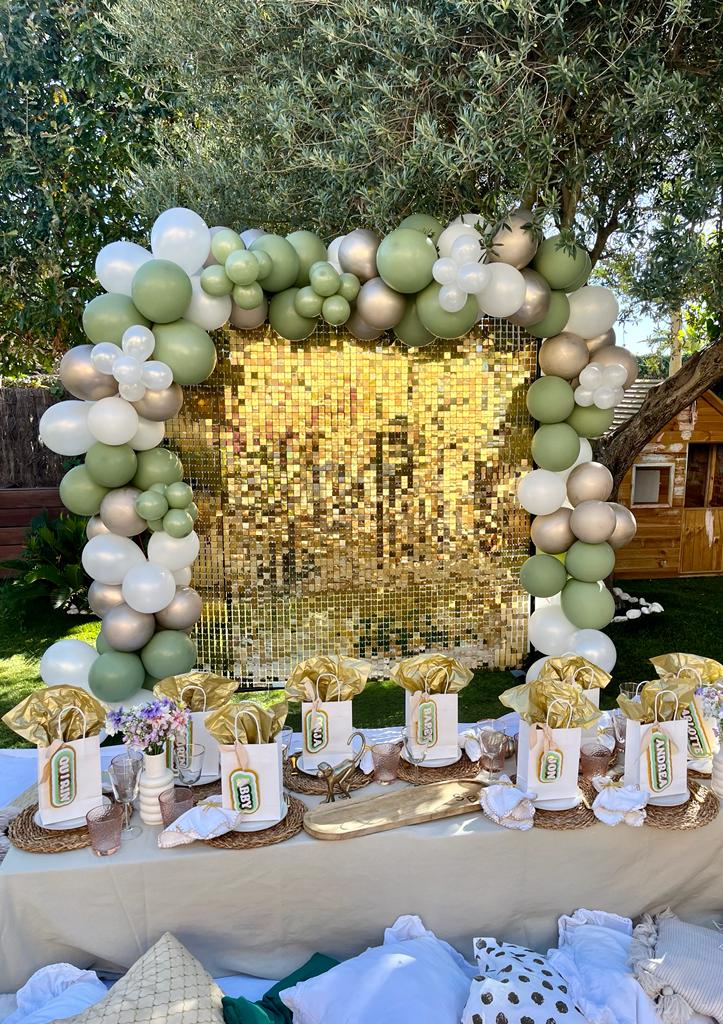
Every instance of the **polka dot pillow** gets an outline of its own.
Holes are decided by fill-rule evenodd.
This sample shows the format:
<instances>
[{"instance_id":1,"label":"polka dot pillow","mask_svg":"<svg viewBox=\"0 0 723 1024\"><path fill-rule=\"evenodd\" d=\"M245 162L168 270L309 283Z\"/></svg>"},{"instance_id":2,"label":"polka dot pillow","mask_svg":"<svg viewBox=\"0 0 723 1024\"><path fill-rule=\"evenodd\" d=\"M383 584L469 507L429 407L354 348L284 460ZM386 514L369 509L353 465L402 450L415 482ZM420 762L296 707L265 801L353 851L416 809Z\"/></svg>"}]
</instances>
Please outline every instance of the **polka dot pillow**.
<instances>
[{"instance_id":1,"label":"polka dot pillow","mask_svg":"<svg viewBox=\"0 0 723 1024\"><path fill-rule=\"evenodd\" d=\"M585 1018L575 1009L563 977L549 965L546 959L538 953L513 944L501 943L492 938L476 938L474 942L474 950L479 972L473 981L461 1024L564 1024L585 1024Z\"/></svg>"}]
</instances>

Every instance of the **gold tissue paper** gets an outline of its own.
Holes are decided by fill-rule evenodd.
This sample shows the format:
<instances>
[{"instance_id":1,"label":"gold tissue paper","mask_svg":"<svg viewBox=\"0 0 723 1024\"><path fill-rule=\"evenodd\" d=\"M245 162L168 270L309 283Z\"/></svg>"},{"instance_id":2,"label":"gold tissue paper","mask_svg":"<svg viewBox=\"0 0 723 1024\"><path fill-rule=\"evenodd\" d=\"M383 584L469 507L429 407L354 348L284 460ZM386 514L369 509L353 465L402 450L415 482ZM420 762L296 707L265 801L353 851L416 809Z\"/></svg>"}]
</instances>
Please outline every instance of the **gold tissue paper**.
<instances>
[{"instance_id":1,"label":"gold tissue paper","mask_svg":"<svg viewBox=\"0 0 723 1024\"><path fill-rule=\"evenodd\" d=\"M580 684L556 678L545 680L539 678L533 681L511 688L500 695L499 699L502 704L518 712L521 718L529 724L546 723L552 728L590 728L599 718L601 713L589 699Z\"/></svg>"},{"instance_id":2,"label":"gold tissue paper","mask_svg":"<svg viewBox=\"0 0 723 1024\"><path fill-rule=\"evenodd\" d=\"M269 707L264 707L252 701L242 701L227 704L211 713L204 722L208 731L221 745L246 744L261 744L270 743L284 726L288 711L288 704L284 701Z\"/></svg>"},{"instance_id":3,"label":"gold tissue paper","mask_svg":"<svg viewBox=\"0 0 723 1024\"><path fill-rule=\"evenodd\" d=\"M627 718L646 724L656 721L670 721L681 718L683 710L690 704L694 697L697 681L688 679L682 679L676 675L668 674L661 678L645 682L639 692L639 699L632 699L620 694L617 699L617 703Z\"/></svg>"},{"instance_id":4,"label":"gold tissue paper","mask_svg":"<svg viewBox=\"0 0 723 1024\"><path fill-rule=\"evenodd\" d=\"M472 671L460 663L456 658L439 653L418 654L403 660L392 668L390 675L395 683L411 693L420 692L443 694L452 694L457 693L467 686L473 675Z\"/></svg>"},{"instance_id":5,"label":"gold tissue paper","mask_svg":"<svg viewBox=\"0 0 723 1024\"><path fill-rule=\"evenodd\" d=\"M303 702L349 700L363 691L371 670L371 665L368 661L339 655L333 656L317 656L307 659L296 665L286 683L285 692L287 700Z\"/></svg>"},{"instance_id":6,"label":"gold tissue paper","mask_svg":"<svg viewBox=\"0 0 723 1024\"><path fill-rule=\"evenodd\" d=\"M671 653L649 659L653 665L659 677L665 677L671 675L680 677L687 676L695 681L697 685L716 685L723 689L723 666L720 662L701 656L683 653Z\"/></svg>"},{"instance_id":7,"label":"gold tissue paper","mask_svg":"<svg viewBox=\"0 0 723 1024\"><path fill-rule=\"evenodd\" d=\"M192 712L210 711L221 707L228 702L236 691L238 684L235 680L216 674L199 671L193 671L181 675L165 677L157 682L153 688L153 693L159 697L165 696L171 699L180 706L184 706Z\"/></svg>"},{"instance_id":8,"label":"gold tissue paper","mask_svg":"<svg viewBox=\"0 0 723 1024\"><path fill-rule=\"evenodd\" d=\"M68 742L99 734L104 726L107 709L94 697L84 689L67 685L59 685L37 689L5 715L1 721L19 736L39 746L48 746L58 740Z\"/></svg>"},{"instance_id":9,"label":"gold tissue paper","mask_svg":"<svg viewBox=\"0 0 723 1024\"><path fill-rule=\"evenodd\" d=\"M562 680L577 683L584 690L606 687L611 679L611 675L579 655L570 654L557 657L549 657L542 667L537 678L544 681Z\"/></svg>"}]
</instances>

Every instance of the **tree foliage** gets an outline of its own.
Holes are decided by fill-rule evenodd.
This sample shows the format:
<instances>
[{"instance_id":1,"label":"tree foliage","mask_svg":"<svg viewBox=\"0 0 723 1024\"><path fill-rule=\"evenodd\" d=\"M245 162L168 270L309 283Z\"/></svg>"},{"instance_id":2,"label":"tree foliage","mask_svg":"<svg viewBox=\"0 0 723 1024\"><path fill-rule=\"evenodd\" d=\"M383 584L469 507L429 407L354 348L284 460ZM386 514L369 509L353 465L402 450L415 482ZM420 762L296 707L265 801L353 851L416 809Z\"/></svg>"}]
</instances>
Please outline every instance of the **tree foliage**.
<instances>
[{"instance_id":1,"label":"tree foliage","mask_svg":"<svg viewBox=\"0 0 723 1024\"><path fill-rule=\"evenodd\" d=\"M82 337L79 318L83 303L95 293L93 265L98 248L119 236L134 237L142 224L128 198L126 175L134 155L149 155L154 125L167 116L168 107L107 58L108 32L99 15L106 9L101 0L0 0L0 57L2 61L0 201L0 373L11 374L51 366L56 356Z\"/></svg>"}]
</instances>

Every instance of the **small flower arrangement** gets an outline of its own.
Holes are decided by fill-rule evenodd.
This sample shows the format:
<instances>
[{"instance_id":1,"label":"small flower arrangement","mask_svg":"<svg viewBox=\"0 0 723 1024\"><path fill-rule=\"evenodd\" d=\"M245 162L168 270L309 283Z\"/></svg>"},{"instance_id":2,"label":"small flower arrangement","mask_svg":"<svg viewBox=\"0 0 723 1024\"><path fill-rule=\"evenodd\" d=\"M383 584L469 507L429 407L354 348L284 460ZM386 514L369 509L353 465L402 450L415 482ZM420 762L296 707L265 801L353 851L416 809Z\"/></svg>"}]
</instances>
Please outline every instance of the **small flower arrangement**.
<instances>
[{"instance_id":1,"label":"small flower arrangement","mask_svg":"<svg viewBox=\"0 0 723 1024\"><path fill-rule=\"evenodd\" d=\"M720 733L723 720L723 690L714 685L700 686L696 690L696 696L699 700L701 706L705 717L713 721L716 732Z\"/></svg>"},{"instance_id":2,"label":"small flower arrangement","mask_svg":"<svg viewBox=\"0 0 723 1024\"><path fill-rule=\"evenodd\" d=\"M106 721L107 730L110 736L122 731L126 743L130 746L151 755L163 753L168 740L187 727L190 713L166 696L152 700L145 704L127 708L121 707L108 713Z\"/></svg>"}]
</instances>

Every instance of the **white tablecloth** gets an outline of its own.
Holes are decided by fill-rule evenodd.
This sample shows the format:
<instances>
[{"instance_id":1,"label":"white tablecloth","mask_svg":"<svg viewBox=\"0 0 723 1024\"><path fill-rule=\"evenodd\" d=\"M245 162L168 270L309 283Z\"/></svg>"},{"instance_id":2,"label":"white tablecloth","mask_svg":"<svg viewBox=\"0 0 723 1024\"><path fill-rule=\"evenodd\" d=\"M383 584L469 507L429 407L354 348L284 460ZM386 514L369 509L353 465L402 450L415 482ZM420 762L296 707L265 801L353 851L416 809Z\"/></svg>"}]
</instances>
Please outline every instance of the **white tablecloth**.
<instances>
[{"instance_id":1,"label":"white tablecloth","mask_svg":"<svg viewBox=\"0 0 723 1024\"><path fill-rule=\"evenodd\" d=\"M54 961L126 970L166 929L175 934L215 977L238 973L277 978L291 971L317 950L343 959L379 942L382 930L402 913L418 913L429 927L470 957L472 937L492 934L543 950L556 943L557 916L583 906L632 916L670 904L684 918L710 924L712 914L723 914L723 814L704 829L682 832L602 826L566 832L537 829L524 833L505 831L476 814L339 842L317 842L303 833L287 843L249 851L224 851L199 845L160 851L156 844L158 829L146 826L140 838L125 843L117 855L100 860L88 850L50 856L28 854L12 849L0 868L0 992L16 990L37 967ZM0 753L0 774L3 778L6 755Z\"/></svg>"}]
</instances>

